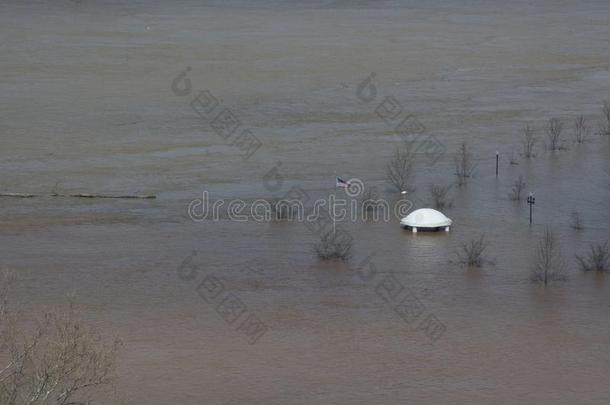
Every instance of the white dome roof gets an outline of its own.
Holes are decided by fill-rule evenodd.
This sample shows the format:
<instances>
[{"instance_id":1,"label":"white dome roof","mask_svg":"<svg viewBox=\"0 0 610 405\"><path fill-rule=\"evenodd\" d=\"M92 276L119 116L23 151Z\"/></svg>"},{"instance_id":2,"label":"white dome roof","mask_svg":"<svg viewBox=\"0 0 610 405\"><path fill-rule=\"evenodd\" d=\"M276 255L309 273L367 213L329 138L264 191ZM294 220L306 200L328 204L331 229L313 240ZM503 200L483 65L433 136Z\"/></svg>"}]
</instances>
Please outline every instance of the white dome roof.
<instances>
[{"instance_id":1,"label":"white dome roof","mask_svg":"<svg viewBox=\"0 0 610 405\"><path fill-rule=\"evenodd\" d=\"M420 227L424 228L431 227L437 227L448 226L452 224L452 220L448 218L440 212L433 209L426 208L422 208L414 211L400 221L401 224L413 227Z\"/></svg>"}]
</instances>

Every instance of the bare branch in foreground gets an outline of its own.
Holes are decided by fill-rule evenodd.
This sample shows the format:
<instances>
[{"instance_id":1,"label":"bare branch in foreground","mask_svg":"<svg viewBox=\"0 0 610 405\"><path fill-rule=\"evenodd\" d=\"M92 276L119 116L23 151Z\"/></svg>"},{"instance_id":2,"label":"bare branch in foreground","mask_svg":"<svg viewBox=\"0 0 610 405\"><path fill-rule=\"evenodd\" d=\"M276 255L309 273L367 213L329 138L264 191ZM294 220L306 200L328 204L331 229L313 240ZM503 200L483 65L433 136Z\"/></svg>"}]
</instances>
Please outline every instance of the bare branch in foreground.
<instances>
[{"instance_id":1,"label":"bare branch in foreground","mask_svg":"<svg viewBox=\"0 0 610 405\"><path fill-rule=\"evenodd\" d=\"M110 384L114 376L116 356L120 343L117 339L110 345L104 344L97 333L80 320L72 303L67 310L52 310L46 313L36 323L34 327L26 327L19 314L10 310L8 303L11 283L11 276L4 275L1 280L0 293L0 357L4 361L0 365L0 403L9 405L26 404L40 405L45 404L64 404L85 403L89 397L95 393L96 388Z\"/></svg>"}]
</instances>

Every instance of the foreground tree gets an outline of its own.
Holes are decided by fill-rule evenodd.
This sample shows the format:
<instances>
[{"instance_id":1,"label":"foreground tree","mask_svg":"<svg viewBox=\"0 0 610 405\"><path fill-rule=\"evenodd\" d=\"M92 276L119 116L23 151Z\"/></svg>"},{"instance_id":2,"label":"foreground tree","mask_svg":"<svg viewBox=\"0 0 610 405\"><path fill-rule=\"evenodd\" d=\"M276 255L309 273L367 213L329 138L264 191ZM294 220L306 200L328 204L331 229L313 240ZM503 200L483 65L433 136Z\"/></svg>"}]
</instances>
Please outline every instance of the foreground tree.
<instances>
[{"instance_id":1,"label":"foreground tree","mask_svg":"<svg viewBox=\"0 0 610 405\"><path fill-rule=\"evenodd\" d=\"M537 251L537 256L531 271L531 281L537 283L547 286L550 281L562 281L566 279L565 270L566 269L565 262L560 253L560 249L557 242L557 238L550 228L547 227L539 241Z\"/></svg>"},{"instance_id":2,"label":"foreground tree","mask_svg":"<svg viewBox=\"0 0 610 405\"><path fill-rule=\"evenodd\" d=\"M110 345L103 344L97 333L88 327L78 318L72 302L67 311L53 310L46 313L33 325L25 326L19 315L10 309L8 296L10 291L12 277L9 273L2 275L0 291L0 357L3 362L0 366L0 404L14 405L21 404L71 404L86 403L98 388L109 384L114 376L116 355L120 343L116 341Z\"/></svg>"}]
</instances>

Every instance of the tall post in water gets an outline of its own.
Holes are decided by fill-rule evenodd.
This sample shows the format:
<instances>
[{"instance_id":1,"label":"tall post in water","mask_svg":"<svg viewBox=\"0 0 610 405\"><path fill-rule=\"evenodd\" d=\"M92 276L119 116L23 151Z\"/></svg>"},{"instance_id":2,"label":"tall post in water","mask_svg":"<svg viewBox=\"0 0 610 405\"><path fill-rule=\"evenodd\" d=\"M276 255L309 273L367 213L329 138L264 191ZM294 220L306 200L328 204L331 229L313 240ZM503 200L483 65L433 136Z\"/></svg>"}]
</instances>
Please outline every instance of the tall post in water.
<instances>
[{"instance_id":1,"label":"tall post in water","mask_svg":"<svg viewBox=\"0 0 610 405\"><path fill-rule=\"evenodd\" d=\"M535 198L533 193L531 192L530 192L527 199L527 203L528 203L530 208L529 223L531 226L532 222L532 212L533 206L535 203Z\"/></svg>"},{"instance_id":2,"label":"tall post in water","mask_svg":"<svg viewBox=\"0 0 610 405\"><path fill-rule=\"evenodd\" d=\"M497 178L498 177L498 173L499 157L499 153L500 152L496 151L496 168L495 173Z\"/></svg>"}]
</instances>

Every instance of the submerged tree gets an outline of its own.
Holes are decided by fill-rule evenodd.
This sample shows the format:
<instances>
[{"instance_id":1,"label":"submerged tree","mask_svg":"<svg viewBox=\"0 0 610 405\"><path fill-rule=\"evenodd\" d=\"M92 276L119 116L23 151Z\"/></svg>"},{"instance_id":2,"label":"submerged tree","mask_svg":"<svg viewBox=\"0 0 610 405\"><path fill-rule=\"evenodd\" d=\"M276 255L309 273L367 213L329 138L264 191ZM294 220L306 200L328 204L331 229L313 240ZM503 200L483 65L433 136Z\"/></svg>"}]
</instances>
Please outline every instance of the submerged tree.
<instances>
[{"instance_id":1,"label":"submerged tree","mask_svg":"<svg viewBox=\"0 0 610 405\"><path fill-rule=\"evenodd\" d=\"M415 155L411 147L407 144L401 147L397 147L391 160L386 167L386 173L387 181L395 187L397 191L401 192L407 190L412 190L412 182L414 175L414 167Z\"/></svg>"},{"instance_id":2,"label":"submerged tree","mask_svg":"<svg viewBox=\"0 0 610 405\"><path fill-rule=\"evenodd\" d=\"M563 149L563 146L561 136L563 128L563 124L560 119L556 118L551 118L548 122L546 130L548 142L548 148L552 151Z\"/></svg>"},{"instance_id":3,"label":"submerged tree","mask_svg":"<svg viewBox=\"0 0 610 405\"><path fill-rule=\"evenodd\" d=\"M602 119L599 124L600 130L600 134L610 136L610 101L607 100L603 102L602 111Z\"/></svg>"},{"instance_id":4,"label":"submerged tree","mask_svg":"<svg viewBox=\"0 0 610 405\"><path fill-rule=\"evenodd\" d=\"M458 149L456 153L454 158L455 168L455 173L458 179L458 185L460 186L466 184L468 180L472 175L475 168L475 165L473 157L466 143L462 143Z\"/></svg>"},{"instance_id":5,"label":"submerged tree","mask_svg":"<svg viewBox=\"0 0 610 405\"><path fill-rule=\"evenodd\" d=\"M537 142L537 139L534 133L533 129L530 128L529 125L526 125L523 130L522 136L523 156L527 158L531 158L535 156L534 149Z\"/></svg>"},{"instance_id":6,"label":"submerged tree","mask_svg":"<svg viewBox=\"0 0 610 405\"><path fill-rule=\"evenodd\" d=\"M583 115L579 115L574 122L574 136L577 143L584 143L589 136L591 131L591 127L586 123L586 119Z\"/></svg>"},{"instance_id":7,"label":"submerged tree","mask_svg":"<svg viewBox=\"0 0 610 405\"><path fill-rule=\"evenodd\" d=\"M526 182L524 180L522 175L520 175L518 179L514 182L510 193L509 194L509 198L512 200L516 201L520 201L522 193L526 186Z\"/></svg>"},{"instance_id":8,"label":"submerged tree","mask_svg":"<svg viewBox=\"0 0 610 405\"><path fill-rule=\"evenodd\" d=\"M537 255L531 271L531 281L545 286L552 281L562 281L567 278L565 274L566 266L565 262L560 253L560 249L555 235L550 228L547 227L544 232L538 243L537 251Z\"/></svg>"},{"instance_id":9,"label":"submerged tree","mask_svg":"<svg viewBox=\"0 0 610 405\"><path fill-rule=\"evenodd\" d=\"M584 225L583 221L579 212L575 210L571 214L571 221L570 225L573 229L578 230L580 230L584 229Z\"/></svg>"}]
</instances>

